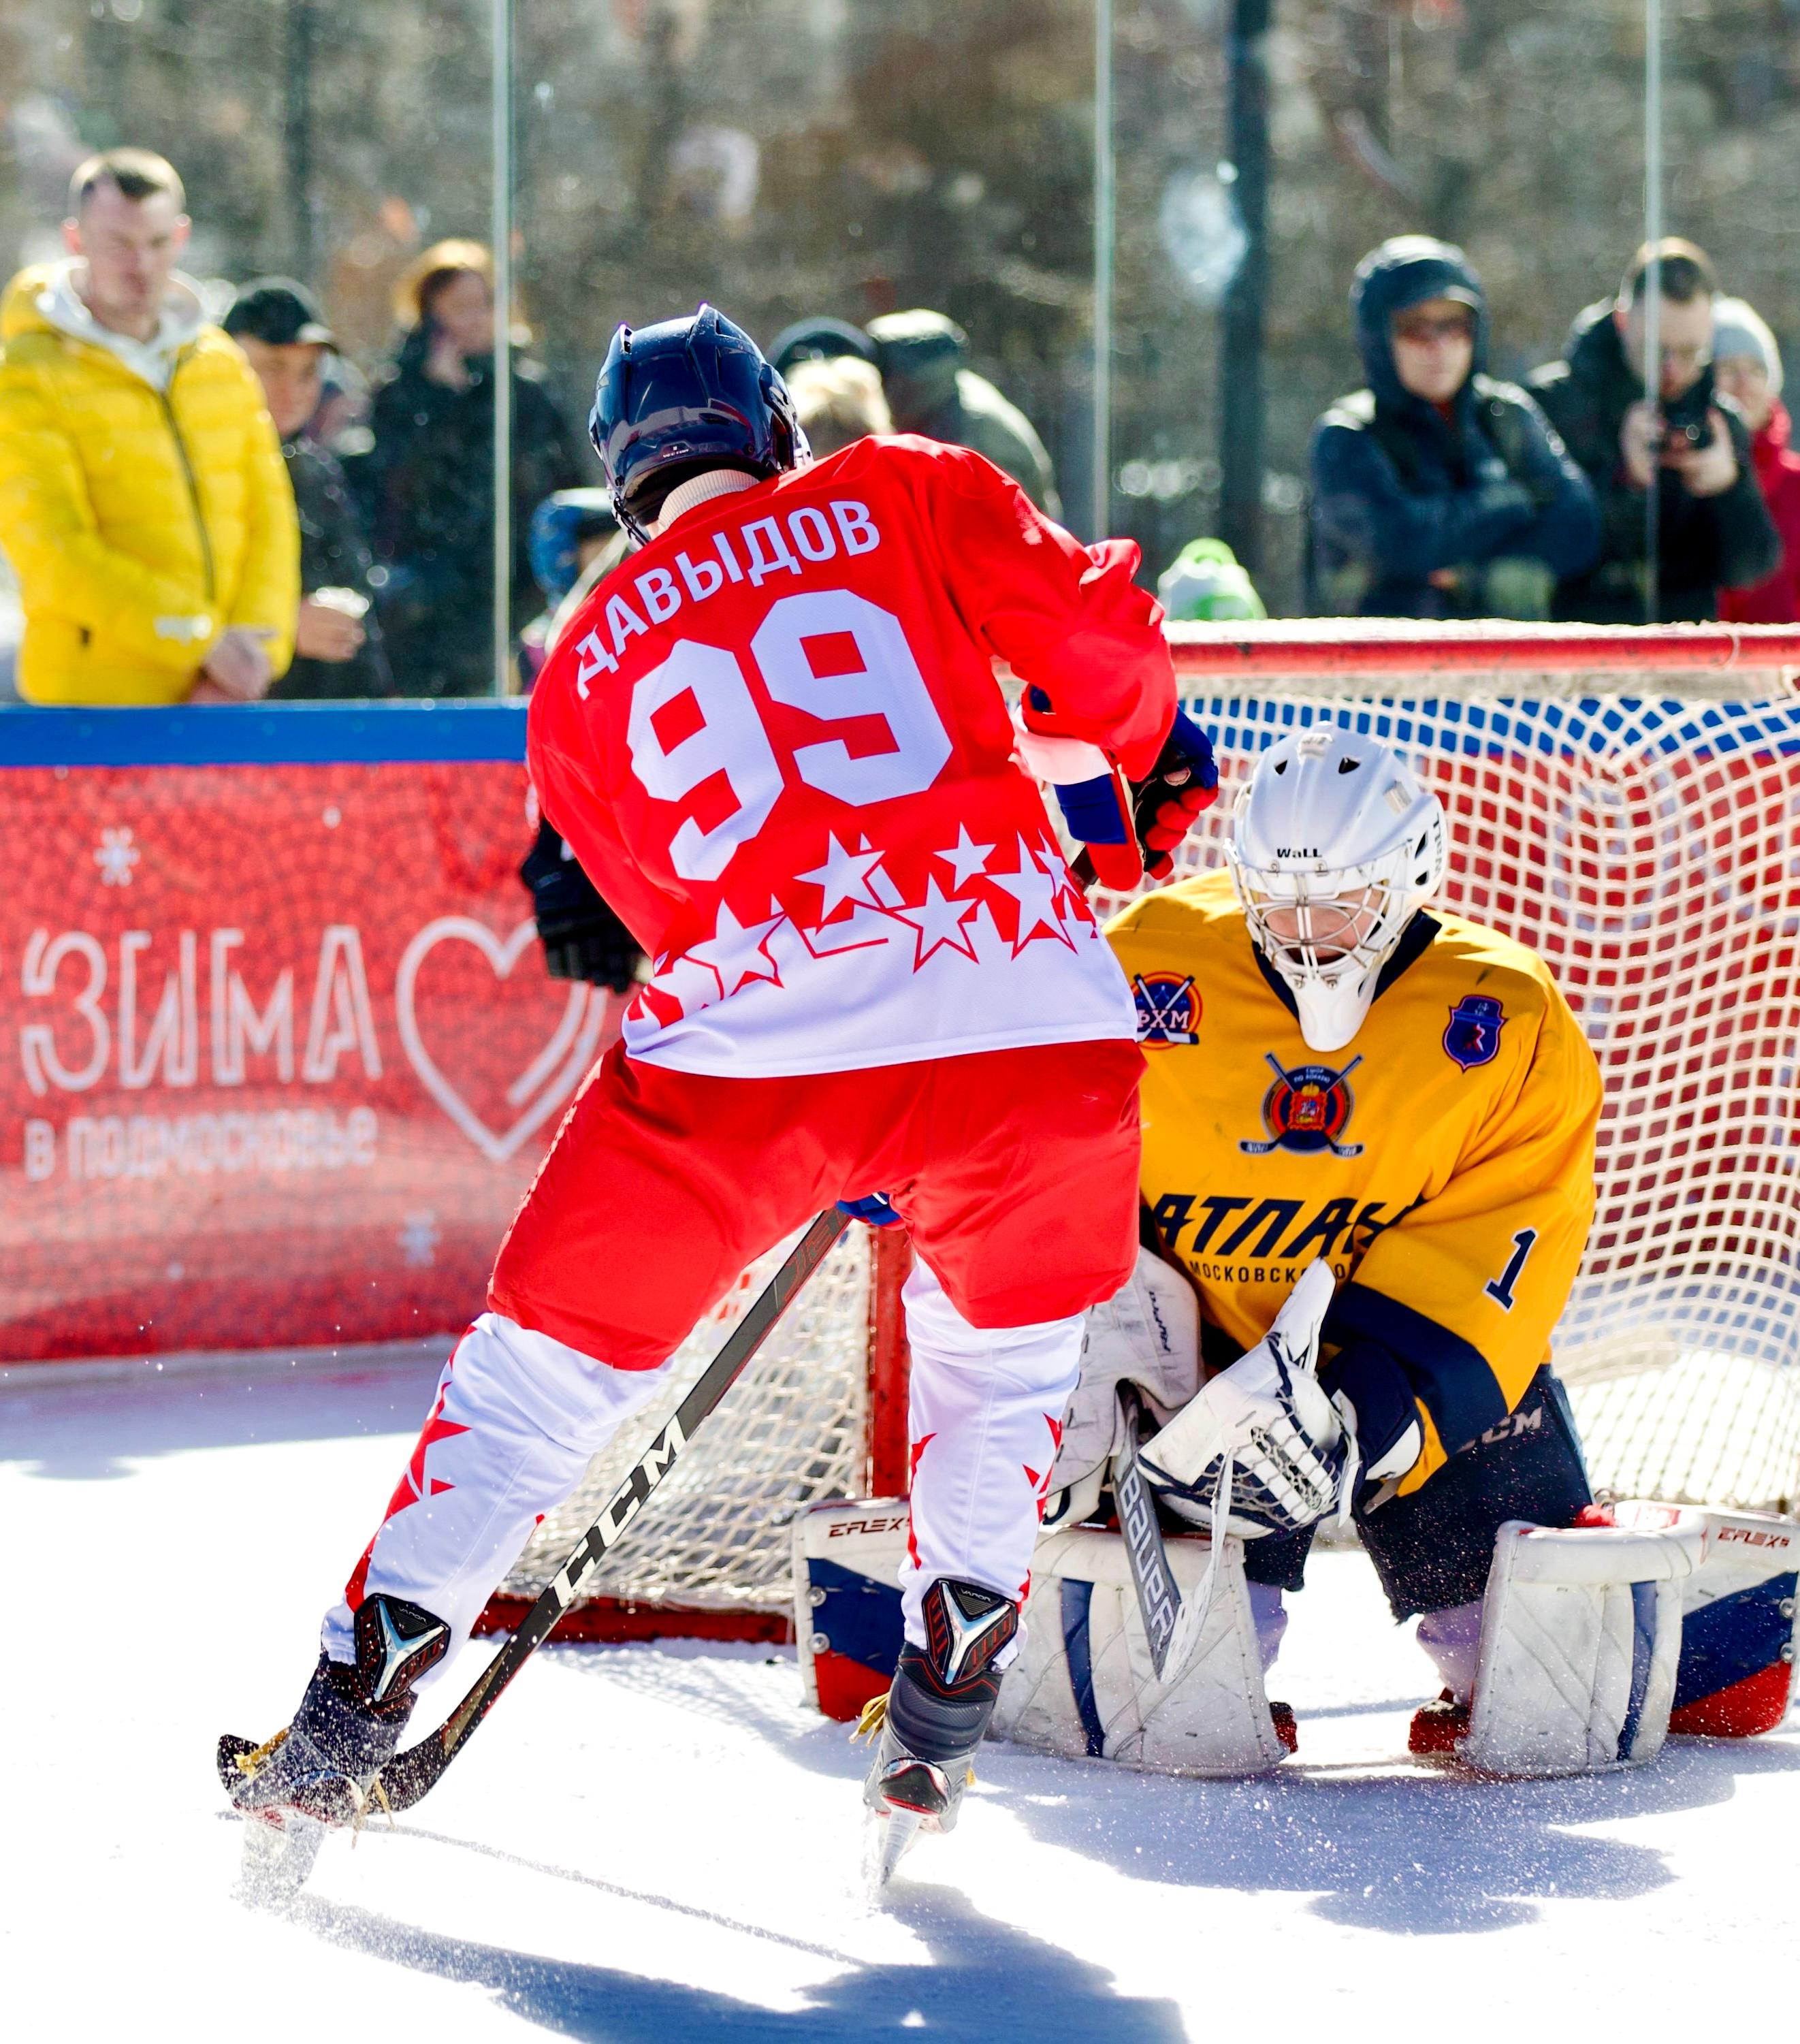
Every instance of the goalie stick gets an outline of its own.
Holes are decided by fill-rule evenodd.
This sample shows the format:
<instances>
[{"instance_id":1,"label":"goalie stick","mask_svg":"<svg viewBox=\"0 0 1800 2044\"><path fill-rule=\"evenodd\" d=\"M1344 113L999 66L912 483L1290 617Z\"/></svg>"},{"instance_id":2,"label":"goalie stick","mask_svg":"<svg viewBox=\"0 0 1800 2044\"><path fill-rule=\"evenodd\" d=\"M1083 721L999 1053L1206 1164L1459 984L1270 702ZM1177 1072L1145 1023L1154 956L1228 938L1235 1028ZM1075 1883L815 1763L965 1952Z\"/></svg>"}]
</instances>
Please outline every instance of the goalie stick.
<instances>
[{"instance_id":1,"label":"goalie stick","mask_svg":"<svg viewBox=\"0 0 1800 2044\"><path fill-rule=\"evenodd\" d=\"M1182 1614L1182 1599L1167 1558L1154 1501L1138 1459L1142 1435L1143 1404L1135 1386L1123 1381L1117 1387L1124 1429L1122 1446L1113 1458L1112 1481L1117 1515L1157 1677L1161 1681Z\"/></svg>"},{"instance_id":2,"label":"goalie stick","mask_svg":"<svg viewBox=\"0 0 1800 2044\"><path fill-rule=\"evenodd\" d=\"M439 1729L390 1760L378 1777L378 1786L395 1812L409 1808L430 1792L504 1691L578 1597L582 1584L623 1535L703 1424L762 1346L789 1304L838 1242L849 1224L835 1207L819 1215L648 1447L508 1641Z\"/></svg>"}]
</instances>

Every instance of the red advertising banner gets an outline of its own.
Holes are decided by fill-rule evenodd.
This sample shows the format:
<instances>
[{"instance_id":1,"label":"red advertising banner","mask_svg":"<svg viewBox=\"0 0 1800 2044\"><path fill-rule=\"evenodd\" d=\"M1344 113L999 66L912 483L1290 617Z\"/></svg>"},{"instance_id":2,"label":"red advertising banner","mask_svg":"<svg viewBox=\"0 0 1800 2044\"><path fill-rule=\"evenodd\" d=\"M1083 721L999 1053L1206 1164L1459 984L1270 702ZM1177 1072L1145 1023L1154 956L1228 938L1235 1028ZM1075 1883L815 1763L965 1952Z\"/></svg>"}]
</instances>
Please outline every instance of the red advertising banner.
<instances>
[{"instance_id":1,"label":"red advertising banner","mask_svg":"<svg viewBox=\"0 0 1800 2044\"><path fill-rule=\"evenodd\" d=\"M577 1084L616 1032L620 1002L601 990L548 979L516 868L532 836L523 766L486 759L454 763L21 767L1 777L8 882L0 903L0 1361L390 1339L458 1327L478 1311L499 1239Z\"/></svg>"}]
</instances>

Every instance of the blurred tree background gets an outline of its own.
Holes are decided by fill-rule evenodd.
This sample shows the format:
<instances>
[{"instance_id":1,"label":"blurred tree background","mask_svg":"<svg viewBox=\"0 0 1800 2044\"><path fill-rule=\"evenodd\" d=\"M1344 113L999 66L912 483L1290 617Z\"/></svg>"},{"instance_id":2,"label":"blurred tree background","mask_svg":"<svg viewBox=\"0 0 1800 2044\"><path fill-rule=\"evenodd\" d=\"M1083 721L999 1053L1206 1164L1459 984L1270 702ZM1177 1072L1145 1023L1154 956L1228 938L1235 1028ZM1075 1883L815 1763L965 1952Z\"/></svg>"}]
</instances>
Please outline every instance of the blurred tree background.
<instances>
[{"instance_id":1,"label":"blurred tree background","mask_svg":"<svg viewBox=\"0 0 1800 2044\"><path fill-rule=\"evenodd\" d=\"M1033 417L1056 459L1072 524L1085 525L1088 451L1093 14L1083 0L527 0L517 8L515 180L520 305L564 403L582 415L609 330L715 300L766 339L797 315L938 306L969 329L975 363ZM1496 371L1514 375L1558 352L1571 316L1611 287L1641 233L1642 0L1276 0L1268 47L1272 145L1263 584L1272 610L1297 607L1309 429L1326 402L1359 382L1344 296L1357 259L1387 234L1423 229L1462 242L1494 301ZM129 140L168 154L187 178L197 234L189 267L204 279L297 273L319 290L350 353L372 368L390 346L392 284L418 248L444 235L489 232L489 0L9 0L0 24L0 238L18 261L52 253L67 173L86 149ZM1227 0L1119 0L1115 36L1119 178L1113 524L1142 541L1153 574L1218 513L1218 303L1242 248L1224 152ZM1699 240L1783 337L1800 340L1800 276L1792 167L1800 141L1800 0L1668 0L1666 113L1668 228Z\"/></svg>"}]
</instances>

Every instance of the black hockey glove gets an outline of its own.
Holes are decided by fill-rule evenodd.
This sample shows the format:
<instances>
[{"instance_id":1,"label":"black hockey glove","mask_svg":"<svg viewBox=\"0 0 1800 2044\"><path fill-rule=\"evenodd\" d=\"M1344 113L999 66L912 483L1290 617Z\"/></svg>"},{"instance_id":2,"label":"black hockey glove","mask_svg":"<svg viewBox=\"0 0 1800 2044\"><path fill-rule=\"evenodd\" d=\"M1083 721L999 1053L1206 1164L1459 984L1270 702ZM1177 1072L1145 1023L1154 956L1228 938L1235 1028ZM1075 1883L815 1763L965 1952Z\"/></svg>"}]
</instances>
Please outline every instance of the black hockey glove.
<instances>
[{"instance_id":1,"label":"black hockey glove","mask_svg":"<svg viewBox=\"0 0 1800 2044\"><path fill-rule=\"evenodd\" d=\"M1347 1404L1354 1415L1364 1489L1360 1501L1365 1508L1386 1499L1379 1493L1384 1481L1405 1475L1417 1460L1424 1442L1412 1385L1393 1352L1373 1339L1355 1339L1346 1343L1319 1371L1319 1381L1334 1403Z\"/></svg>"},{"instance_id":2,"label":"black hockey glove","mask_svg":"<svg viewBox=\"0 0 1800 2044\"><path fill-rule=\"evenodd\" d=\"M538 934L543 945L548 974L554 979L588 982L624 993L633 986L643 953L636 941L596 889L567 845L547 820L540 823L536 842L520 868L520 877L532 895Z\"/></svg>"}]
</instances>

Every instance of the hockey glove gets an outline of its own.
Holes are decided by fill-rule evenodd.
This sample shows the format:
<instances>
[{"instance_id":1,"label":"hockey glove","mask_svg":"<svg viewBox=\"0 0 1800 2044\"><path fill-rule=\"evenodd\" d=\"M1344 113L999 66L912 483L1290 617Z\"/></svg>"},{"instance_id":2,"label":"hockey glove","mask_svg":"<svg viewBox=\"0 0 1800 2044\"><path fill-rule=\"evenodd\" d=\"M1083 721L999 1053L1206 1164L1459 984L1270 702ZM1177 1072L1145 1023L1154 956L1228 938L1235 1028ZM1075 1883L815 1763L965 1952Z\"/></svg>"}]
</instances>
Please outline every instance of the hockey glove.
<instances>
[{"instance_id":1,"label":"hockey glove","mask_svg":"<svg viewBox=\"0 0 1800 2044\"><path fill-rule=\"evenodd\" d=\"M595 889L568 846L547 820L540 823L537 840L520 869L520 877L532 895L536 924L551 978L568 981L584 981L625 993L634 985L642 951L631 935Z\"/></svg>"},{"instance_id":2,"label":"hockey glove","mask_svg":"<svg viewBox=\"0 0 1800 2044\"><path fill-rule=\"evenodd\" d=\"M1413 1389L1394 1354L1378 1341L1358 1339L1345 1346L1319 1373L1321 1385L1340 1410L1349 1409L1362 1461L1361 1481L1373 1487L1405 1475L1417 1461L1423 1447L1423 1434ZM1385 1503L1389 1493L1365 1496L1364 1503Z\"/></svg>"},{"instance_id":3,"label":"hockey glove","mask_svg":"<svg viewBox=\"0 0 1800 2044\"><path fill-rule=\"evenodd\" d=\"M1130 891L1142 880L1144 867L1133 822L1131 790L1122 771L1100 748L1084 741L1034 731L1020 719L1015 721L1019 753L1030 772L1051 786L1070 835L1086 848L1075 870L1084 884L1097 877L1103 886L1122 892Z\"/></svg>"},{"instance_id":4,"label":"hockey glove","mask_svg":"<svg viewBox=\"0 0 1800 2044\"><path fill-rule=\"evenodd\" d=\"M1182 842L1201 813L1217 800L1219 778L1211 744L1205 732L1177 707L1171 730L1149 778L1133 784L1132 819L1135 834L1144 850L1144 867L1151 878L1161 878L1172 870L1172 851Z\"/></svg>"},{"instance_id":5,"label":"hockey glove","mask_svg":"<svg viewBox=\"0 0 1800 2044\"><path fill-rule=\"evenodd\" d=\"M1319 1383L1315 1370L1321 1327L1334 1289L1330 1266L1318 1258L1304 1273L1262 1341L1217 1377L1142 1449L1139 1462L1154 1491L1180 1516L1246 1539L1302 1530L1334 1512L1343 1517L1356 1471L1355 1435Z\"/></svg>"},{"instance_id":6,"label":"hockey glove","mask_svg":"<svg viewBox=\"0 0 1800 2044\"><path fill-rule=\"evenodd\" d=\"M862 1197L838 1201L835 1204L838 1211L849 1219L860 1220L872 1227L884 1227L900 1224L901 1216L884 1193L876 1193Z\"/></svg>"}]
</instances>

